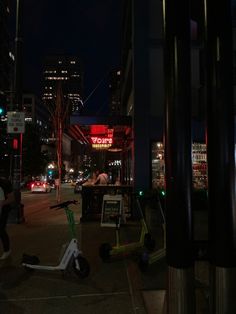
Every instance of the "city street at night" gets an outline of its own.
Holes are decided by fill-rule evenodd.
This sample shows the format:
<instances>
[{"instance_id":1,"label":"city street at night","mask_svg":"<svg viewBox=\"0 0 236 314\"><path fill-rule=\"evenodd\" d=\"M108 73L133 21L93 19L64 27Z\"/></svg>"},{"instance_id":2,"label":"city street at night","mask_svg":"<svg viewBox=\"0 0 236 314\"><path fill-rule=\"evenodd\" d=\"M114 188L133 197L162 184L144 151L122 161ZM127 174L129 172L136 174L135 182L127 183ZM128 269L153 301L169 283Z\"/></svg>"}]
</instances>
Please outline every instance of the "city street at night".
<instances>
[{"instance_id":1,"label":"city street at night","mask_svg":"<svg viewBox=\"0 0 236 314\"><path fill-rule=\"evenodd\" d=\"M125 254L106 263L101 260L98 253L101 243L106 242L115 243L115 228L101 227L99 221L80 222L82 207L81 194L74 194L74 188L69 184L62 184L61 201L78 199L78 205L70 205L75 214L76 226L79 243L84 255L88 259L91 270L90 275L83 279L79 278L73 273L50 272L36 270L32 272L26 271L21 265L22 253L39 256L41 264L54 265L58 263L62 245L68 241L69 232L66 223L65 215L62 209L60 210L49 209L49 206L56 204L56 190L46 194L33 194L29 191L22 191L22 201L24 205L25 222L20 224L10 224L8 228L12 244L12 258L0 263L0 274L1 278L0 291L0 313L29 314L39 314L43 313L58 314L74 313L76 307L76 312L81 313L148 314L159 313L162 308L166 286L166 262L164 257L150 266L145 273L141 272L138 264L140 250L131 255ZM140 227L139 223L129 223L120 230L132 240L139 238ZM205 288L200 286L196 291L198 303L197 313L208 313L206 302L204 295ZM207 284L207 272L204 262L197 262L196 267L196 276ZM199 221L201 236L205 233L204 229L206 213L202 212L195 212L195 220ZM162 246L160 239L156 238L158 247Z\"/></svg>"},{"instance_id":2,"label":"city street at night","mask_svg":"<svg viewBox=\"0 0 236 314\"><path fill-rule=\"evenodd\" d=\"M236 142L236 0L212 1L185 0L180 2L173 0L79 0L0 0L0 314L236 314Z\"/></svg>"},{"instance_id":3,"label":"city street at night","mask_svg":"<svg viewBox=\"0 0 236 314\"><path fill-rule=\"evenodd\" d=\"M39 256L41 264L53 265L58 263L62 244L67 243L69 233L66 223L65 216L62 210L49 209L49 205L56 204L56 191L46 194L33 194L29 191L22 192L22 201L25 206L25 223L19 224L12 224L8 227L12 245L12 258L0 264L0 313L29 314L44 314L91 313L112 313L117 314L146 313L141 292L142 287L140 273L134 259L124 258L108 263L103 263L98 255L98 248L102 241L114 241L114 228L100 228L100 222L79 223L81 196L73 193L73 187L68 184L62 187L62 200L78 199L79 205L71 205L76 215L78 237L83 253L90 263L91 271L88 278L80 279L74 273L48 272L39 271L27 272L21 265L21 258L23 253Z\"/></svg>"}]
</instances>

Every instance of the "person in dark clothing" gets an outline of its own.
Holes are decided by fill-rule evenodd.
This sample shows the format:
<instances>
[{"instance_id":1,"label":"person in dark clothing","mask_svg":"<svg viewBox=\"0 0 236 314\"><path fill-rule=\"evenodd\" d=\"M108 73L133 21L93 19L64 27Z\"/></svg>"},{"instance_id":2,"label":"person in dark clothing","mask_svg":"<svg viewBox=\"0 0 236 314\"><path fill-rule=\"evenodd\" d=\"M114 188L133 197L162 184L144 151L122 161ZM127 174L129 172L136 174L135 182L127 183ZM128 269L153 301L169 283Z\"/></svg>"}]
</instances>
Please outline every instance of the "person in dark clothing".
<instances>
[{"instance_id":1,"label":"person in dark clothing","mask_svg":"<svg viewBox=\"0 0 236 314\"><path fill-rule=\"evenodd\" d=\"M0 238L2 242L3 248L3 253L1 257L0 256L0 260L4 260L6 259L10 256L11 252L10 247L10 241L6 229L9 213L11 209L11 205L14 201L15 200L14 193L12 185L10 181L2 177L0 177Z\"/></svg>"}]
</instances>

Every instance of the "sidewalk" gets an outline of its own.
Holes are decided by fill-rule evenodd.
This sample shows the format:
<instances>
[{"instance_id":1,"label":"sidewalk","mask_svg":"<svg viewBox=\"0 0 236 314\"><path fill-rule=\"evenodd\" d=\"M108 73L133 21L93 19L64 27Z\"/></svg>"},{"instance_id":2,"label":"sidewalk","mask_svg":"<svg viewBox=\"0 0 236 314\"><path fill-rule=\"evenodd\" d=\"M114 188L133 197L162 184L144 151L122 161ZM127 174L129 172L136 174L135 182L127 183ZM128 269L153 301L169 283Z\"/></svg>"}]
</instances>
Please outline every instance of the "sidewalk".
<instances>
[{"instance_id":1,"label":"sidewalk","mask_svg":"<svg viewBox=\"0 0 236 314\"><path fill-rule=\"evenodd\" d=\"M46 272L38 271L28 272L20 266L22 253L37 255L40 259L41 264L57 264L60 253L61 244L67 240L68 231L66 225L29 225L27 223L19 225L9 225L8 229L11 239L13 253L11 259L0 263L0 313L29 314L37 314L48 313L53 314L84 313L100 313L129 314L133 313L147 314L142 297L142 283L140 273L137 265L134 260L125 257L120 259L114 260L108 263L103 263L98 255L98 251L100 243L114 240L114 229L106 228L101 231L100 223L94 222L89 222L78 225L79 241L82 245L83 252L90 264L91 272L88 278L82 279L78 278L74 273L63 274L59 272Z\"/></svg>"},{"instance_id":2,"label":"sidewalk","mask_svg":"<svg viewBox=\"0 0 236 314\"><path fill-rule=\"evenodd\" d=\"M146 272L142 273L139 268L138 264L140 256L140 252L129 255L112 258L110 262L104 263L98 255L100 244L106 242L113 244L115 240L115 228L101 227L99 222L86 222L78 223L77 227L79 243L85 256L90 264L91 272L88 278L80 279L74 273L46 272L39 271L27 272L21 265L21 258L23 253L39 256L41 264L54 265L58 263L62 244L68 241L68 230L58 210L58 217L53 217L54 224L50 220L46 223L42 217L39 224L26 223L9 225L8 228L11 239L13 253L11 259L0 263L0 313L29 314L68 314L72 313L91 314L107 313L111 314L164 314L163 307L166 285L166 274L167 266L164 258L149 266ZM197 314L207 314L208 312L204 290L201 285L207 277L207 268L205 262L197 262L196 267L196 278L200 284L196 290L197 302ZM137 241L140 235L140 224L133 222L128 224L122 228L121 241ZM155 228L154 236L157 241L157 249L162 247L161 229Z\"/></svg>"}]
</instances>

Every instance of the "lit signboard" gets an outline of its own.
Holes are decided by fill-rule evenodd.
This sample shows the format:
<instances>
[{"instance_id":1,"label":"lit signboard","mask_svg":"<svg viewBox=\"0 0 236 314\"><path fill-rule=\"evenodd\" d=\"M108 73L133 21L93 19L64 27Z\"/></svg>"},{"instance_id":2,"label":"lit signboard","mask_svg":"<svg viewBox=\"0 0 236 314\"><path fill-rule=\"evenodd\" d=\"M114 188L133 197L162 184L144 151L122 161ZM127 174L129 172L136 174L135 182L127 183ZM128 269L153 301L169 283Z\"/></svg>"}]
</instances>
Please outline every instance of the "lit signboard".
<instances>
[{"instance_id":1,"label":"lit signboard","mask_svg":"<svg viewBox=\"0 0 236 314\"><path fill-rule=\"evenodd\" d=\"M105 149L111 147L113 143L113 138L111 137L104 137L96 136L92 136L91 138L92 146L93 148L98 149Z\"/></svg>"}]
</instances>

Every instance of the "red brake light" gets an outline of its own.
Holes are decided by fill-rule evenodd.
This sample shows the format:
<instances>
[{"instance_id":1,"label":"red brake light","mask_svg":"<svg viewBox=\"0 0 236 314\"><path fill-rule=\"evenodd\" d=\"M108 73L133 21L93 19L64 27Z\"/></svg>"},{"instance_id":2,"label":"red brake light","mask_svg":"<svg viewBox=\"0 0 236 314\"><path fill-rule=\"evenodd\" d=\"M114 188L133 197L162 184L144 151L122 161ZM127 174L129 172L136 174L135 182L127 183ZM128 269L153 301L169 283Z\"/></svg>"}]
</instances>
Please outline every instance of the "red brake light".
<instances>
[{"instance_id":1,"label":"red brake light","mask_svg":"<svg viewBox=\"0 0 236 314\"><path fill-rule=\"evenodd\" d=\"M34 186L34 182L31 186L32 189Z\"/></svg>"},{"instance_id":2,"label":"red brake light","mask_svg":"<svg viewBox=\"0 0 236 314\"><path fill-rule=\"evenodd\" d=\"M13 145L13 149L17 150L18 148L18 140L19 139L15 138L13 140L12 147Z\"/></svg>"}]
</instances>

